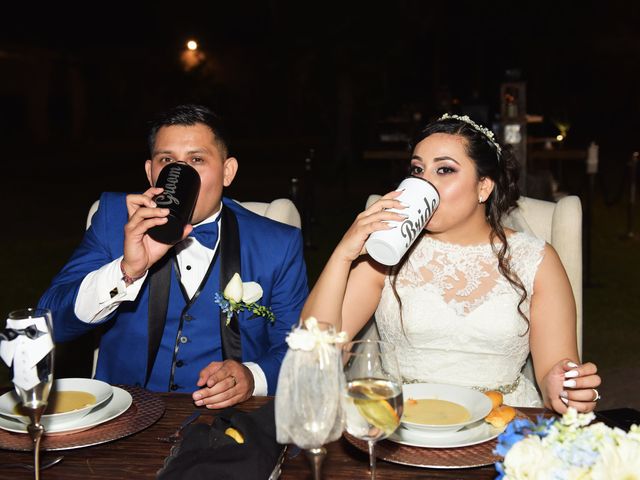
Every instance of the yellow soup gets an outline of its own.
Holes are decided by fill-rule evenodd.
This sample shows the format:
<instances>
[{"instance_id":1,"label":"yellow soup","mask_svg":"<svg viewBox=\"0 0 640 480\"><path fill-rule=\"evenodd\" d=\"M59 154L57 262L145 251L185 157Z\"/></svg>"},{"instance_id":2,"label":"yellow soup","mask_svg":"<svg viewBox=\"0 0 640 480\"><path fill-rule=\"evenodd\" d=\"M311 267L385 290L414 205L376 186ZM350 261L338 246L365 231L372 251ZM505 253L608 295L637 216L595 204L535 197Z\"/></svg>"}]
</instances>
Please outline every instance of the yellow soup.
<instances>
[{"instance_id":1,"label":"yellow soup","mask_svg":"<svg viewBox=\"0 0 640 480\"><path fill-rule=\"evenodd\" d=\"M430 425L448 425L461 423L469 420L471 416L469 411L463 406L453 402L443 400L431 399L408 399L404 405L403 421L412 423Z\"/></svg>"},{"instance_id":2,"label":"yellow soup","mask_svg":"<svg viewBox=\"0 0 640 480\"><path fill-rule=\"evenodd\" d=\"M96 398L94 395L87 392L79 391L70 391L62 391L52 392L49 398L48 405L45 411L46 415L62 413L78 410L96 403ZM19 405L14 409L17 414L24 415L28 415L28 413Z\"/></svg>"}]
</instances>

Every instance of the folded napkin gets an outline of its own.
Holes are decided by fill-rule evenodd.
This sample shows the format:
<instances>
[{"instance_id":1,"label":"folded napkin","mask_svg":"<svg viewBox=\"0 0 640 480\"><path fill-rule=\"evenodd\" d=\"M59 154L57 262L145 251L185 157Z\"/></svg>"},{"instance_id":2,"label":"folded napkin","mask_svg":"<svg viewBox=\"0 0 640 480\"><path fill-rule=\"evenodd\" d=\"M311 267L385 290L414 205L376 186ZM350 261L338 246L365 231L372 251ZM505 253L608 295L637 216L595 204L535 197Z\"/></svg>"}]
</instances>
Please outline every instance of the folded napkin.
<instances>
[{"instance_id":1,"label":"folded napkin","mask_svg":"<svg viewBox=\"0 0 640 480\"><path fill-rule=\"evenodd\" d=\"M200 423L190 425L184 429L181 442L172 448L170 456L165 459L165 465L158 473L157 478L161 480L174 480L181 479L198 480L267 479L273 470L280 454L284 447L276 442L274 402L271 401L260 408L251 412L242 412L233 408L223 409L216 417L211 425ZM229 427L236 429L244 439L244 443L239 443L224 432Z\"/></svg>"}]
</instances>

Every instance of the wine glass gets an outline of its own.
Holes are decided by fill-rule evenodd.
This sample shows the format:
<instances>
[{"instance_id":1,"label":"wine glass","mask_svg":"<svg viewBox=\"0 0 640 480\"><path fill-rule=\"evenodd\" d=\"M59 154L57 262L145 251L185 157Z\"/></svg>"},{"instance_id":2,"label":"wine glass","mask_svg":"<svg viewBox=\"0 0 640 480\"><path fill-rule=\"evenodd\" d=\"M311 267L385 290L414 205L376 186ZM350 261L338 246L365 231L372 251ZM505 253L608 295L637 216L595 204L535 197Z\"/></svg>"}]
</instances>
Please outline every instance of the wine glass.
<instances>
[{"instance_id":1,"label":"wine glass","mask_svg":"<svg viewBox=\"0 0 640 480\"><path fill-rule=\"evenodd\" d=\"M376 441L389 437L399 426L403 410L402 384L397 361L393 345L382 341L361 340L348 343L344 346L344 367L346 386L344 390L346 431L354 437L367 441L368 445L371 480L375 479L376 468L375 445Z\"/></svg>"},{"instance_id":2,"label":"wine glass","mask_svg":"<svg viewBox=\"0 0 640 480\"><path fill-rule=\"evenodd\" d=\"M294 328L287 338L290 347L283 361L278 381L275 403L275 414L277 439L279 443L292 443L303 449L311 464L314 480L320 480L322 463L326 455L325 443L336 440L341 436L343 429L343 411L341 403L341 393L345 384L340 354L340 350L336 345L336 336L334 327L330 324L310 319L300 326Z\"/></svg>"},{"instance_id":3,"label":"wine glass","mask_svg":"<svg viewBox=\"0 0 640 480\"><path fill-rule=\"evenodd\" d=\"M34 443L34 463L35 479L39 480L39 459L40 441L45 429L40 422L42 414L46 408L53 380L54 356L54 348L52 330L52 316L50 310L39 308L27 308L13 311L7 317L6 329L3 333L3 340L10 342L17 342L12 350L13 378L14 388L21 402L21 409L28 413L30 421L27 429Z\"/></svg>"}]
</instances>

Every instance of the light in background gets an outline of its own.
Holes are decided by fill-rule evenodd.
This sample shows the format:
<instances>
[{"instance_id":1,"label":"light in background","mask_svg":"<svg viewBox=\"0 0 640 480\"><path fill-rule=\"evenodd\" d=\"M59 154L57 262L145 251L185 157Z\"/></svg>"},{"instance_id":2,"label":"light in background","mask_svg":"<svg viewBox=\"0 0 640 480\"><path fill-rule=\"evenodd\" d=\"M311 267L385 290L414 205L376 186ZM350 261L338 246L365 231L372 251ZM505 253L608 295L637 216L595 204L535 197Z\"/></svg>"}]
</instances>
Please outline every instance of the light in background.
<instances>
[{"instance_id":1,"label":"light in background","mask_svg":"<svg viewBox=\"0 0 640 480\"><path fill-rule=\"evenodd\" d=\"M205 59L205 54L199 48L197 41L193 39L187 41L185 49L181 53L181 61L184 71L191 71L202 63Z\"/></svg>"}]
</instances>

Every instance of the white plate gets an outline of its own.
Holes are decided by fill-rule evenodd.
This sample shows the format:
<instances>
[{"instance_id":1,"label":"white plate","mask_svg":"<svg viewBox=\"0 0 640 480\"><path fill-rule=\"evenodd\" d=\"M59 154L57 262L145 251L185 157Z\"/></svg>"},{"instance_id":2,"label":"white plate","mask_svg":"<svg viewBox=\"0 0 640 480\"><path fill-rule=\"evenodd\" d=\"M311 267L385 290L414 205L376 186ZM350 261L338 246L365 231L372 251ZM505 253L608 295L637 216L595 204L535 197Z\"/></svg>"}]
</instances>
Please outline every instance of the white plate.
<instances>
[{"instance_id":1,"label":"white plate","mask_svg":"<svg viewBox=\"0 0 640 480\"><path fill-rule=\"evenodd\" d=\"M418 431L438 432L442 435L446 433L452 433L459 430L468 425L474 424L488 415L492 408L492 401L483 393L473 389L459 386L439 384L417 383L403 385L403 396L405 404L410 399L435 399L454 402L466 408L470 414L470 420L456 424L441 425L407 422L405 418L402 419L402 425L406 428L414 431Z\"/></svg>"},{"instance_id":2,"label":"white plate","mask_svg":"<svg viewBox=\"0 0 640 480\"><path fill-rule=\"evenodd\" d=\"M55 435L75 433L94 427L113 419L124 413L132 405L132 396L126 391L118 387L113 387L113 394L110 400L96 407L86 415L77 421L58 425L51 429L45 432L45 435ZM0 428L15 433L27 433L26 426L20 420L0 416Z\"/></svg>"},{"instance_id":3,"label":"white plate","mask_svg":"<svg viewBox=\"0 0 640 480\"><path fill-rule=\"evenodd\" d=\"M503 430L493 426L482 420L455 432L439 433L433 435L426 431L409 430L401 426L387 439L393 442L409 446L433 448L450 448L470 446L482 443L496 438Z\"/></svg>"},{"instance_id":4,"label":"white plate","mask_svg":"<svg viewBox=\"0 0 640 480\"><path fill-rule=\"evenodd\" d=\"M53 430L57 428L61 425L66 425L79 420L100 405L111 398L113 391L111 385L102 381L84 378L62 378L54 381L50 396L56 391L74 391L87 392L95 397L95 403L86 406L82 408L66 412L49 414L45 413L42 417L41 422L46 429ZM0 397L0 415L20 421L25 424L29 424L30 420L28 416L17 414L15 408L21 400L15 391L10 391Z\"/></svg>"}]
</instances>

